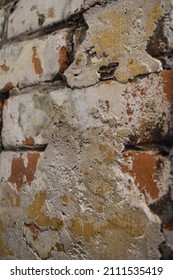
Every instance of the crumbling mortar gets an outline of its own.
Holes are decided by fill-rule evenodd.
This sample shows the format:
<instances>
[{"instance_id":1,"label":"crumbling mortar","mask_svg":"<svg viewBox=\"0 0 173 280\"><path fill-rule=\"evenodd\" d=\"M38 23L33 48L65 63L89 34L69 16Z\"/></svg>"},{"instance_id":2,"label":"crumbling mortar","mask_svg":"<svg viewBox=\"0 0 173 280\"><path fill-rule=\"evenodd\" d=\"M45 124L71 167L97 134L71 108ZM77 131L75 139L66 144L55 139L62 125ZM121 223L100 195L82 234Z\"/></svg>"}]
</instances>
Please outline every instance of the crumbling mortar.
<instances>
[{"instance_id":1,"label":"crumbling mortar","mask_svg":"<svg viewBox=\"0 0 173 280\"><path fill-rule=\"evenodd\" d=\"M13 151L14 152L19 152L19 151L23 152L21 151L26 152L34 151L37 152L45 152L46 148L47 148L48 144L44 144L42 145L38 145L31 147L20 146L16 147L3 147L2 151L3 150L5 152Z\"/></svg>"},{"instance_id":2,"label":"crumbling mortar","mask_svg":"<svg viewBox=\"0 0 173 280\"><path fill-rule=\"evenodd\" d=\"M62 28L69 27L69 46L67 52L68 52L70 64L74 61L75 50L74 49L74 34L76 30L80 27L80 22L86 9L78 14L79 18L75 16L71 23L71 17L67 20L68 22L65 21L61 23L58 23L48 27L42 28L38 31L31 33L28 35L23 35L19 38L15 38L5 43L13 42L19 40L19 41L24 39L29 40L43 35L50 34L53 32ZM137 151L153 151L164 156L168 156L170 152L170 147L166 146L162 142L158 144L154 142L153 144L137 145L125 145L124 151L132 150ZM59 82L65 87L70 88L71 90L87 88L92 87L100 83L101 79L94 84L89 86L75 87L72 88L68 83L65 75L57 73L57 75L47 84L56 88L59 86ZM48 144L44 145L35 147L26 147L28 148L22 147L18 147L16 148L12 147L8 148L2 150L7 151L45 151ZM32 88L35 86L41 86L45 82L39 82L39 83L32 85L20 87L18 84L16 87L23 90L27 88ZM40 259L38 252L32 248L32 247L27 241L25 235L26 244L35 255L36 257ZM56 230L49 227L43 228L39 228L35 223L28 223L35 225L41 232L43 231ZM140 75L136 78L142 79L151 74ZM158 249L160 253L160 246L166 243L166 238L163 243L161 243ZM112 78L107 78L106 80L115 80ZM90 9L98 4L96 4L87 9ZM106 4L113 1L105 1ZM162 222L161 227L162 231L163 224ZM78 154L83 150L81 149ZM28 225L27 223L24 225Z\"/></svg>"},{"instance_id":3,"label":"crumbling mortar","mask_svg":"<svg viewBox=\"0 0 173 280\"><path fill-rule=\"evenodd\" d=\"M66 28L68 28L74 30L80 26L79 23L84 13L90 9L90 7L83 9L77 13L71 15L65 19L47 26L43 26L36 30L28 32L23 33L19 36L12 37L11 39L8 39L6 35L4 39L2 45L5 46L12 43L18 42L27 41L44 36L45 35L49 35L56 31ZM5 23L7 27L8 19L10 14L11 4L8 8L7 6L7 15ZM16 7L18 0L13 5L15 4ZM94 4L93 7L95 6ZM6 31L5 34L7 33Z\"/></svg>"},{"instance_id":4,"label":"crumbling mortar","mask_svg":"<svg viewBox=\"0 0 173 280\"><path fill-rule=\"evenodd\" d=\"M168 157L170 153L170 147L165 145L164 146L164 142L162 143L158 143L160 144L153 142L155 143L143 144L135 144L137 145L130 144L126 144L125 143L123 152L130 151L136 151L140 152L147 151L153 151L157 153L155 154L163 155L161 156Z\"/></svg>"}]
</instances>

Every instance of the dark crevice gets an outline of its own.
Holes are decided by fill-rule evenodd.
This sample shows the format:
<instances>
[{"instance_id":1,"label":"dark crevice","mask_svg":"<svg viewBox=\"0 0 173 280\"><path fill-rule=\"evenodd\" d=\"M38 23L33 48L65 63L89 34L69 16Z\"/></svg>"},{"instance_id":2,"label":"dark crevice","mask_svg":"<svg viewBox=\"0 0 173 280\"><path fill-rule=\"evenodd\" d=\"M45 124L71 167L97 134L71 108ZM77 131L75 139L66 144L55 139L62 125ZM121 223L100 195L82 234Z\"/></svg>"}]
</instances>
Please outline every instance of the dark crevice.
<instances>
[{"instance_id":1,"label":"dark crevice","mask_svg":"<svg viewBox=\"0 0 173 280\"><path fill-rule=\"evenodd\" d=\"M168 69L168 70L172 69L171 65L170 64L171 60L173 60L173 50L171 49L170 48L168 40L164 33L164 28L166 17L166 16L170 16L169 15L165 15L161 20L159 20L156 26L155 30L153 34L149 39L146 48L146 50L149 55L161 61L163 69Z\"/></svg>"},{"instance_id":2,"label":"dark crevice","mask_svg":"<svg viewBox=\"0 0 173 280\"><path fill-rule=\"evenodd\" d=\"M86 11L84 10L69 16L68 18L44 27L43 25L44 21L43 15L40 15L39 22L39 26L42 26L36 30L31 31L27 31L27 30L19 36L12 37L12 38L8 40L8 39L4 40L3 44L5 45L6 44L24 41L31 40L45 35L49 35L56 31L67 28L74 30L80 26L84 23L84 20L83 13Z\"/></svg>"},{"instance_id":3,"label":"dark crevice","mask_svg":"<svg viewBox=\"0 0 173 280\"><path fill-rule=\"evenodd\" d=\"M17 4L19 1L20 0L18 0L14 1L14 2L10 8L10 14L14 12L16 8Z\"/></svg>"},{"instance_id":4,"label":"dark crevice","mask_svg":"<svg viewBox=\"0 0 173 280\"><path fill-rule=\"evenodd\" d=\"M76 44L76 45L80 45L84 40L86 36L86 31L88 30L88 26L86 23L82 13L80 13L78 14L69 18L69 22L73 23L75 23L70 25L74 28L72 28L71 32L69 32L68 40L66 48L66 65L62 72L61 66L59 72L55 75L51 81L52 82L61 81L64 86L70 88L70 87L67 82L67 79L64 73L67 68L73 63L75 56L75 51L76 53L75 47L78 47L74 45ZM78 36L76 35L77 38L75 43L74 42L74 37L77 32L78 34Z\"/></svg>"},{"instance_id":5,"label":"dark crevice","mask_svg":"<svg viewBox=\"0 0 173 280\"><path fill-rule=\"evenodd\" d=\"M167 156L166 157L170 155L171 147L170 147L163 144L152 143L148 144L126 144L125 143L123 152L129 151L131 150L140 152L141 150L141 152L146 151L154 151L159 154L163 156Z\"/></svg>"},{"instance_id":6,"label":"dark crevice","mask_svg":"<svg viewBox=\"0 0 173 280\"><path fill-rule=\"evenodd\" d=\"M158 215L162 222L164 228L168 224L169 224L170 220L171 222L173 218L173 201L171 195L171 187L168 192L168 193L161 197L159 201L154 202L154 203L149 205L149 206L151 210L154 214Z\"/></svg>"},{"instance_id":7,"label":"dark crevice","mask_svg":"<svg viewBox=\"0 0 173 280\"><path fill-rule=\"evenodd\" d=\"M161 255L160 261L161 260L173 260L173 247L165 241L159 245L159 251Z\"/></svg>"},{"instance_id":8,"label":"dark crevice","mask_svg":"<svg viewBox=\"0 0 173 280\"><path fill-rule=\"evenodd\" d=\"M159 201L154 202L154 203L149 205L150 210L160 218L162 223L161 226L161 231L164 237L164 232L166 229L168 230L173 228L173 201L171 195L171 188L170 186L168 193L161 197ZM158 249L161 255L161 260L172 260L173 258L173 247L167 240L165 236L165 241L160 244Z\"/></svg>"},{"instance_id":9,"label":"dark crevice","mask_svg":"<svg viewBox=\"0 0 173 280\"><path fill-rule=\"evenodd\" d=\"M113 62L111 63L107 64L109 65L104 65L99 68L98 72L100 75L100 81L104 80L113 79L114 77L114 75L115 71L119 64L119 62Z\"/></svg>"},{"instance_id":10,"label":"dark crevice","mask_svg":"<svg viewBox=\"0 0 173 280\"><path fill-rule=\"evenodd\" d=\"M48 145L49 144L41 144L43 145L27 146L11 147L3 147L3 151L6 152L10 151L19 152L19 151L22 152L20 151L26 152L31 151L44 152L46 149Z\"/></svg>"},{"instance_id":11,"label":"dark crevice","mask_svg":"<svg viewBox=\"0 0 173 280\"><path fill-rule=\"evenodd\" d=\"M146 48L147 53L154 57L159 59L160 58L167 54L168 50L168 41L165 35L164 34L164 18L159 21L158 22L156 26L155 30L153 34L148 41Z\"/></svg>"},{"instance_id":12,"label":"dark crevice","mask_svg":"<svg viewBox=\"0 0 173 280\"><path fill-rule=\"evenodd\" d=\"M15 37L8 39L10 40L5 40L3 46L20 42L27 41L37 38L47 35L49 35L56 31L67 28L74 28L74 23L73 23L66 21L62 21L60 22L59 22L49 26L40 28L40 29L29 32L26 31L25 33Z\"/></svg>"},{"instance_id":13,"label":"dark crevice","mask_svg":"<svg viewBox=\"0 0 173 280\"><path fill-rule=\"evenodd\" d=\"M0 92L0 99L3 104L5 100L9 98L9 91L8 90L2 89Z\"/></svg>"},{"instance_id":14,"label":"dark crevice","mask_svg":"<svg viewBox=\"0 0 173 280\"><path fill-rule=\"evenodd\" d=\"M0 91L0 153L4 148L2 142L1 134L2 132L3 122L3 118L2 114L3 112L3 108L5 100L9 98L9 90L11 89L7 90L9 89L4 89Z\"/></svg>"},{"instance_id":15,"label":"dark crevice","mask_svg":"<svg viewBox=\"0 0 173 280\"><path fill-rule=\"evenodd\" d=\"M5 7L13 2L17 2L20 0L1 0L0 3L0 8ZM15 3L11 4L14 5L14 4Z\"/></svg>"},{"instance_id":16,"label":"dark crevice","mask_svg":"<svg viewBox=\"0 0 173 280\"><path fill-rule=\"evenodd\" d=\"M10 0L8 1L4 1L4 4L2 6L4 5L5 13L5 18L2 29L2 37L0 43L0 51L2 47L3 46L6 44L7 40L6 36L7 32L8 20L11 13L16 9L17 5L17 2L18 4L19 0ZM11 3L12 2L14 3Z\"/></svg>"}]
</instances>

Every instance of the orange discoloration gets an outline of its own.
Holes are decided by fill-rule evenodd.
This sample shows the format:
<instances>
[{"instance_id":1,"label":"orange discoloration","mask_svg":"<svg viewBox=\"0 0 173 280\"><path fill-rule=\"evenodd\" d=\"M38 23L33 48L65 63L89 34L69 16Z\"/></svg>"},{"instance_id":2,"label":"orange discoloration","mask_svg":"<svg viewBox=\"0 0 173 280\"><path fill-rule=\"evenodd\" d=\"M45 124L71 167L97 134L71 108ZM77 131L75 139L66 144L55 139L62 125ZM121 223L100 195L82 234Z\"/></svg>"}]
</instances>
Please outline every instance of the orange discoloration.
<instances>
[{"instance_id":1,"label":"orange discoloration","mask_svg":"<svg viewBox=\"0 0 173 280\"><path fill-rule=\"evenodd\" d=\"M116 150L111 147L107 146L104 144L100 144L99 147L99 149L104 156L104 160L107 165L108 165L114 162L115 160L115 156L116 158L117 154Z\"/></svg>"},{"instance_id":2,"label":"orange discoloration","mask_svg":"<svg viewBox=\"0 0 173 280\"><path fill-rule=\"evenodd\" d=\"M30 224L26 225L27 229L28 227L31 232L32 232L33 236L32 235L33 241L39 240L38 235L39 235L39 231L38 227L35 227L37 226L33 224Z\"/></svg>"},{"instance_id":3,"label":"orange discoloration","mask_svg":"<svg viewBox=\"0 0 173 280\"><path fill-rule=\"evenodd\" d=\"M173 103L173 70L164 70L163 72L162 70L162 75L163 89L166 96L166 98L169 102Z\"/></svg>"},{"instance_id":4,"label":"orange discoloration","mask_svg":"<svg viewBox=\"0 0 173 280\"><path fill-rule=\"evenodd\" d=\"M24 145L29 146L34 146L35 144L35 142L33 138L31 137L27 137L29 138L26 138L23 142Z\"/></svg>"},{"instance_id":5,"label":"orange discoloration","mask_svg":"<svg viewBox=\"0 0 173 280\"><path fill-rule=\"evenodd\" d=\"M49 8L47 14L48 19L49 18L53 18L54 16L54 9L53 8Z\"/></svg>"},{"instance_id":6,"label":"orange discoloration","mask_svg":"<svg viewBox=\"0 0 173 280\"><path fill-rule=\"evenodd\" d=\"M11 171L11 175L9 179L10 182L14 184L16 184L17 190L20 191L23 185L24 186L26 184L32 185L31 184L34 178L34 176L36 169L37 163L40 156L40 154L36 152L32 153L28 153L28 163L26 168L24 164L24 159L21 157L14 157L12 161Z\"/></svg>"},{"instance_id":7,"label":"orange discoloration","mask_svg":"<svg viewBox=\"0 0 173 280\"><path fill-rule=\"evenodd\" d=\"M11 251L6 245L4 241L3 235L4 233L4 226L2 221L0 219L0 257L12 256L14 255Z\"/></svg>"},{"instance_id":8,"label":"orange discoloration","mask_svg":"<svg viewBox=\"0 0 173 280\"><path fill-rule=\"evenodd\" d=\"M108 190L109 186L103 185L101 185L97 187L96 192L96 193L99 197L104 198L106 193L108 192Z\"/></svg>"},{"instance_id":9,"label":"orange discoloration","mask_svg":"<svg viewBox=\"0 0 173 280\"><path fill-rule=\"evenodd\" d=\"M130 104L127 104L126 109L126 111L128 115L129 116L133 115L133 111L130 106Z\"/></svg>"},{"instance_id":10,"label":"orange discoloration","mask_svg":"<svg viewBox=\"0 0 173 280\"><path fill-rule=\"evenodd\" d=\"M96 229L94 228L94 224L89 221L87 216L83 215L83 216L75 214L77 215L71 219L71 223L70 230L72 234L79 237L83 237L86 242L90 242L91 238L95 236L96 232Z\"/></svg>"},{"instance_id":11,"label":"orange discoloration","mask_svg":"<svg viewBox=\"0 0 173 280\"><path fill-rule=\"evenodd\" d=\"M6 108L8 108L8 100L6 98L3 103L3 107Z\"/></svg>"},{"instance_id":12,"label":"orange discoloration","mask_svg":"<svg viewBox=\"0 0 173 280\"><path fill-rule=\"evenodd\" d=\"M42 68L40 59L38 58L37 51L36 47L33 47L32 50L33 54L32 58L32 62L34 66L35 72L37 75L41 75L43 74L43 70Z\"/></svg>"},{"instance_id":13,"label":"orange discoloration","mask_svg":"<svg viewBox=\"0 0 173 280\"><path fill-rule=\"evenodd\" d=\"M36 224L39 228L50 227L55 230L58 230L62 228L63 226L63 222L61 219L57 218L51 218L47 215L44 213L42 209L45 203L47 196L46 192L41 192L36 194L33 203L29 206L28 211L28 219Z\"/></svg>"},{"instance_id":14,"label":"orange discoloration","mask_svg":"<svg viewBox=\"0 0 173 280\"><path fill-rule=\"evenodd\" d=\"M6 73L9 71L9 67L5 64L4 64L0 66L2 71Z\"/></svg>"},{"instance_id":15,"label":"orange discoloration","mask_svg":"<svg viewBox=\"0 0 173 280\"><path fill-rule=\"evenodd\" d=\"M109 84L107 85L114 83L115 81L110 79L108 80L104 80L99 82L99 85L105 84Z\"/></svg>"},{"instance_id":16,"label":"orange discoloration","mask_svg":"<svg viewBox=\"0 0 173 280\"><path fill-rule=\"evenodd\" d=\"M159 190L155 181L154 180L154 176L157 166L157 161L154 154L153 154L149 152L128 152L125 156L125 160L126 162L129 157L132 158L132 169L130 170L126 164L126 166L122 166L121 168L124 173L130 173L128 174L135 178L138 188L141 192L147 193L151 196L150 197L154 199L158 198L159 192Z\"/></svg>"},{"instance_id":17,"label":"orange discoloration","mask_svg":"<svg viewBox=\"0 0 173 280\"><path fill-rule=\"evenodd\" d=\"M60 66L60 68L59 73L62 74L64 73L67 68L68 68L70 63L69 62L67 51L65 47L64 46L60 49L59 54L59 58L58 62Z\"/></svg>"},{"instance_id":18,"label":"orange discoloration","mask_svg":"<svg viewBox=\"0 0 173 280\"><path fill-rule=\"evenodd\" d=\"M67 206L68 202L68 198L65 194L62 198L62 202L64 206Z\"/></svg>"},{"instance_id":19,"label":"orange discoloration","mask_svg":"<svg viewBox=\"0 0 173 280\"><path fill-rule=\"evenodd\" d=\"M92 222L92 218L84 214L83 215L78 213L76 213L74 217L71 219L70 223L70 227L69 229L72 234L73 235L78 238L83 238L86 243L90 242L92 238L95 238L96 236L105 237L106 234L111 230L118 228L124 229L124 231L135 237L142 236L145 231L146 226L145 225L146 222L141 213L132 208L128 208L128 209L118 212L115 216L111 218L106 220L104 224L100 225L95 223L96 222Z\"/></svg>"},{"instance_id":20,"label":"orange discoloration","mask_svg":"<svg viewBox=\"0 0 173 280\"><path fill-rule=\"evenodd\" d=\"M172 219L164 226L167 230L172 231L173 231L173 219Z\"/></svg>"},{"instance_id":21,"label":"orange discoloration","mask_svg":"<svg viewBox=\"0 0 173 280\"><path fill-rule=\"evenodd\" d=\"M4 89L5 91L9 91L14 87L12 83L11 82L7 82L9 83L5 84Z\"/></svg>"}]
</instances>

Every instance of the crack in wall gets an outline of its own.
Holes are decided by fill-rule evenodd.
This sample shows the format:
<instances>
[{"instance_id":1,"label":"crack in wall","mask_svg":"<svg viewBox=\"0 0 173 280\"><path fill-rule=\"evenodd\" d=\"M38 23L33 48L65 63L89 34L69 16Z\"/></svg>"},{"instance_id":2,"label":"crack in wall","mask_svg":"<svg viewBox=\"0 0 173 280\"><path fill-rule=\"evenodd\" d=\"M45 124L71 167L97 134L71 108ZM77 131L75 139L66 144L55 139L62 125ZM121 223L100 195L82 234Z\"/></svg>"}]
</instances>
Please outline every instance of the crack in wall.
<instances>
[{"instance_id":1,"label":"crack in wall","mask_svg":"<svg viewBox=\"0 0 173 280\"><path fill-rule=\"evenodd\" d=\"M78 45L82 44L85 38L88 28L83 15L86 11L98 5L104 5L97 2L87 9L83 10L76 14L72 15L65 20L46 27L42 27L38 30L14 38L9 40L5 39L1 42L5 45L10 43L28 40L32 40L34 38L38 38L44 35L48 35L63 28L69 28L69 37L67 46L64 46L62 50L64 57L61 62L61 66L59 72L55 75L51 81L47 81L47 86L56 89L60 87L65 88L70 88L71 90L89 88L94 85L77 87L79 86L72 87L68 84L66 76L64 72L74 61L75 53ZM166 157L170 155L173 142L168 143L168 138L157 141L160 131L155 127L152 132L158 137L154 139L152 144L126 144L123 152L130 151L136 151L140 152L145 151L154 151L159 154ZM162 19L156 27L155 34L148 40L147 51L150 55L159 59L163 62L161 56L167 55L167 43L164 37L162 41L160 38L162 30ZM157 203L149 206L151 211L153 211L157 216L161 218L163 228L165 223L169 223L173 217L172 216L173 210L171 206L173 202L168 195L165 201L163 196ZM102 82L100 81L111 81L115 80L114 73L118 65L116 61L99 67L98 73L100 74L100 80L95 83L94 86ZM16 147L2 148L4 152L13 151L33 151L44 152L49 144L49 143L42 145L37 145L33 147ZM162 254L161 259L166 259L164 258L172 259L172 253L167 253L169 245L167 245L166 240L160 245L158 250ZM34 225L40 232L57 231L50 226L43 228L39 227L34 223L25 223L25 226ZM0 93L2 108L5 100L9 98L9 90L2 89ZM25 240L28 247L38 259L41 259L39 254L27 240L25 233L24 235ZM22 90L30 88L34 88L35 85L25 86L21 87L17 84L17 88ZM88 58L94 56L92 49L88 50ZM150 75L150 73L138 76L141 80L145 77ZM36 83L37 87L42 86L44 82ZM159 39L161 40L156 50L155 47ZM51 249L47 258L50 258L53 249ZM104 1L105 5L114 1ZM78 154L79 155L82 151L82 147L78 153ZM159 209L163 209L164 213L160 212ZM163 220L163 213L166 217ZM167 215L171 213L171 218ZM77 180L81 183L82 179ZM40 20L40 25L42 26L42 22ZM75 36L78 36L75 42ZM13 7L15 9L15 3ZM62 122L61 125L65 125ZM75 169L75 165L72 169ZM63 63L66 64L64 67Z\"/></svg>"},{"instance_id":2,"label":"crack in wall","mask_svg":"<svg viewBox=\"0 0 173 280\"><path fill-rule=\"evenodd\" d=\"M4 30L4 36L2 42L1 40L0 48L5 46L8 44L17 42L28 41L45 35L49 35L56 31L66 28L73 29L75 32L75 29L79 28L80 24L83 20L84 19L83 14L87 11L93 8L97 5L102 5L97 3L96 3L87 8L82 8L79 12L72 14L65 19L59 21L51 24L47 26L40 27L39 29L23 33L18 36L13 37L10 39L7 38L7 22L11 12L11 9L14 10L19 0L18 0L11 6L6 8L6 19L4 22L5 25Z\"/></svg>"},{"instance_id":3,"label":"crack in wall","mask_svg":"<svg viewBox=\"0 0 173 280\"><path fill-rule=\"evenodd\" d=\"M26 242L29 246L32 251L35 252L38 258L44 260L50 259L52 256L52 252L56 251L56 252L60 251L58 252L64 251L64 246L62 242L61 243L60 233L59 236L59 240L56 240L55 244L48 249L46 253L46 256L42 257L40 256L39 249L34 248L34 243L32 245L32 242L27 240L26 231L26 229L24 234ZM40 227L33 222L27 223L25 221L24 226L29 229L32 235L33 242L40 242L39 241L39 236L41 233L55 232L59 233L59 231L58 230L51 227L52 226Z\"/></svg>"},{"instance_id":4,"label":"crack in wall","mask_svg":"<svg viewBox=\"0 0 173 280\"><path fill-rule=\"evenodd\" d=\"M3 124L3 118L2 116L4 103L9 97L9 91L7 88L6 90L4 89L0 91L0 153L3 149L3 145L2 142L1 135Z\"/></svg>"},{"instance_id":5,"label":"crack in wall","mask_svg":"<svg viewBox=\"0 0 173 280\"><path fill-rule=\"evenodd\" d=\"M31 251L35 256L37 258L35 259L42 260L39 255L37 251L33 248L29 242L27 241L25 233L23 233L23 235L26 245Z\"/></svg>"}]
</instances>

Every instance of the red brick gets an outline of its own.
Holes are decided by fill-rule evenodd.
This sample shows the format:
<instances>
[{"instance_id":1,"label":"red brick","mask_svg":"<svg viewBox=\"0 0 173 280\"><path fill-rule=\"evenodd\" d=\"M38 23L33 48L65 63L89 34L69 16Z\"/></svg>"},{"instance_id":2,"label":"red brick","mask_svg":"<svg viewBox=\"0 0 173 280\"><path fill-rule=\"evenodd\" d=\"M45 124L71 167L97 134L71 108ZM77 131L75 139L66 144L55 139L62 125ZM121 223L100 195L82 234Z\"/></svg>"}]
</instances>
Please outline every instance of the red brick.
<instances>
[{"instance_id":1,"label":"red brick","mask_svg":"<svg viewBox=\"0 0 173 280\"><path fill-rule=\"evenodd\" d=\"M17 190L20 191L22 187L26 184L31 185L32 181L33 181L37 165L38 160L40 156L41 155L37 152L29 152L27 156L28 162L26 168L25 166L23 157L18 157L14 156L12 160L11 171L11 175L9 179L10 182L14 184L16 184ZM26 177L26 181L25 179Z\"/></svg>"},{"instance_id":2,"label":"red brick","mask_svg":"<svg viewBox=\"0 0 173 280\"><path fill-rule=\"evenodd\" d=\"M122 172L127 173L131 176L135 178L136 185L140 192L145 193L143 194L148 195L153 199L157 199L159 196L159 188L155 180L157 165L157 159L154 153L152 152L142 152L130 151L124 154L125 165L121 166ZM130 158L132 161L132 168L128 167L127 160Z\"/></svg>"},{"instance_id":3,"label":"red brick","mask_svg":"<svg viewBox=\"0 0 173 280\"><path fill-rule=\"evenodd\" d=\"M163 70L161 76L162 76L163 88L164 92L166 96L166 98L169 102L173 103L173 70Z\"/></svg>"}]
</instances>

